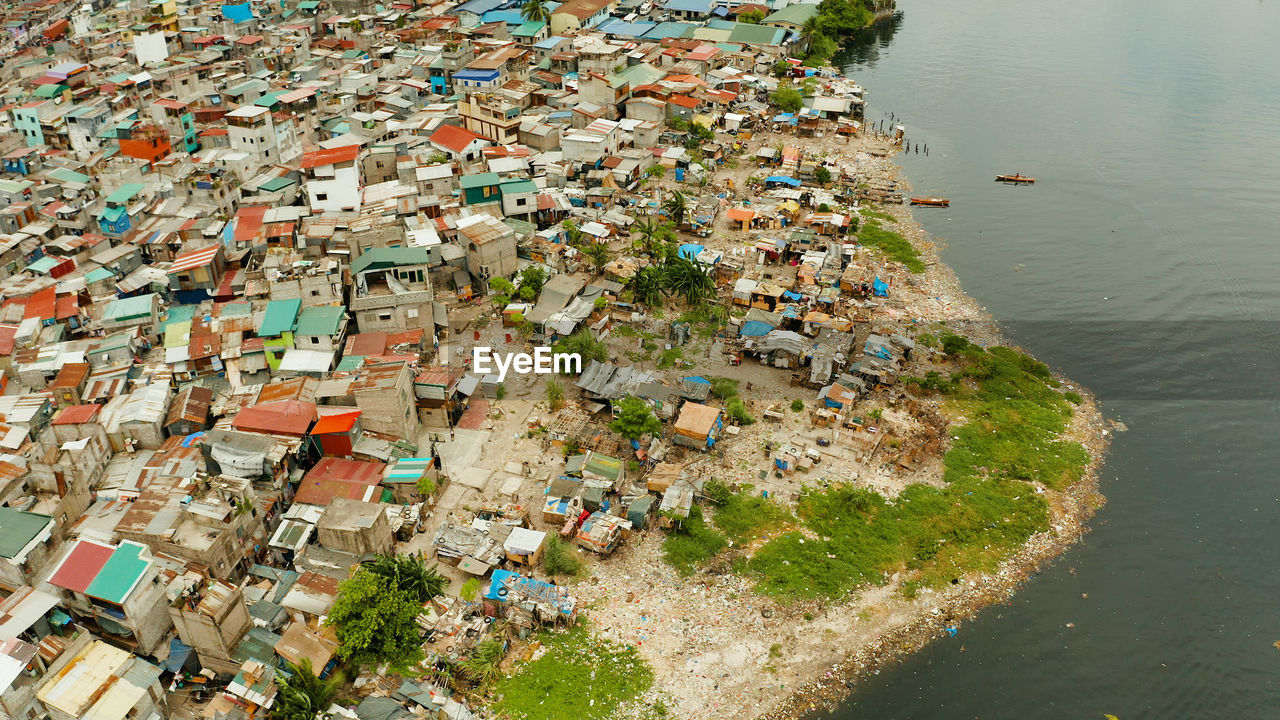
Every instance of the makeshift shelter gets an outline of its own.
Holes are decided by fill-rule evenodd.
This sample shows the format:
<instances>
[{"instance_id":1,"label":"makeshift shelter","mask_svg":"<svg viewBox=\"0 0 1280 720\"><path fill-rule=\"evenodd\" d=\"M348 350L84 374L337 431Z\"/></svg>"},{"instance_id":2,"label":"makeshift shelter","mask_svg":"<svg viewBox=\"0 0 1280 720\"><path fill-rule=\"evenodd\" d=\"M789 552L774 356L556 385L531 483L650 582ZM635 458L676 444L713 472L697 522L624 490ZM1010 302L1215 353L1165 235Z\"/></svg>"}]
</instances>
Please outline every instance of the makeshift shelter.
<instances>
[{"instance_id":1,"label":"makeshift shelter","mask_svg":"<svg viewBox=\"0 0 1280 720\"><path fill-rule=\"evenodd\" d=\"M688 401L682 408L675 424L672 439L676 444L704 450L714 445L723 427L722 414L720 409Z\"/></svg>"},{"instance_id":2,"label":"makeshift shelter","mask_svg":"<svg viewBox=\"0 0 1280 720\"><path fill-rule=\"evenodd\" d=\"M631 530L631 523L619 517L601 512L594 512L583 523L576 537L577 543L582 547L598 554L609 554L613 552L621 541L623 536L623 530Z\"/></svg>"}]
</instances>

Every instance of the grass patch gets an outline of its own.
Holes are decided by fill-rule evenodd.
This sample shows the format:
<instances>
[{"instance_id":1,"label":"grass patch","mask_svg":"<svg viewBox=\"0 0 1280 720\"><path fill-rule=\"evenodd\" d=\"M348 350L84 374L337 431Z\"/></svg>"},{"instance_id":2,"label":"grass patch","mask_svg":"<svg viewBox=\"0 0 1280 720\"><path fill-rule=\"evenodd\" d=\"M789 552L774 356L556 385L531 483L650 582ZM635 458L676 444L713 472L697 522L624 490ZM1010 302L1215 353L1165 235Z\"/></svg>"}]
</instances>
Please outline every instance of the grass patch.
<instances>
[{"instance_id":1,"label":"grass patch","mask_svg":"<svg viewBox=\"0 0 1280 720\"><path fill-rule=\"evenodd\" d=\"M729 494L723 505L716 510L713 520L714 525L733 541L740 543L758 537L764 532L784 526L795 519L790 511L774 501L753 493L749 486L737 494Z\"/></svg>"},{"instance_id":2,"label":"grass patch","mask_svg":"<svg viewBox=\"0 0 1280 720\"><path fill-rule=\"evenodd\" d=\"M617 645L592 636L586 622L581 622L572 629L557 633L550 632L542 634L542 641L547 650L541 657L520 667L514 674L501 678L496 685L496 694L500 699L492 706L496 712L514 720L603 720L616 716L618 706L635 702L652 687L654 672L633 648Z\"/></svg>"},{"instance_id":3,"label":"grass patch","mask_svg":"<svg viewBox=\"0 0 1280 720\"><path fill-rule=\"evenodd\" d=\"M674 528L669 532L663 543L664 559L682 575L687 576L693 574L698 567L728 546L728 538L706 524L699 506L695 504L691 509L689 518L683 519L680 527Z\"/></svg>"},{"instance_id":4,"label":"grass patch","mask_svg":"<svg viewBox=\"0 0 1280 720\"><path fill-rule=\"evenodd\" d=\"M883 229L878 222L868 219L857 233L857 237L860 244L878 249L890 259L902 263L911 271L916 273L925 272L925 267L916 250L905 237L898 233Z\"/></svg>"},{"instance_id":5,"label":"grass patch","mask_svg":"<svg viewBox=\"0 0 1280 720\"><path fill-rule=\"evenodd\" d=\"M883 211L870 207L864 207L859 210L859 214L865 218L886 222L896 222L896 219L891 215Z\"/></svg>"},{"instance_id":6,"label":"grass patch","mask_svg":"<svg viewBox=\"0 0 1280 720\"><path fill-rule=\"evenodd\" d=\"M1081 478L1089 458L1083 446L1060 439L1072 410L1044 365L1008 347L984 350L952 335L942 340L962 367L946 389L957 410L965 416L966 423L948 430L954 440L944 459L945 489L919 484L909 486L893 501L867 489L846 487L808 491L799 502L795 513L809 533L789 532L766 543L753 557L739 561L739 570L755 578L758 590L782 601L841 598L860 586L884 584L894 572L909 572L908 596L975 570L991 570L1033 534L1048 528L1049 512L1045 499L1034 491L1032 481L1060 489Z\"/></svg>"},{"instance_id":7,"label":"grass patch","mask_svg":"<svg viewBox=\"0 0 1280 720\"><path fill-rule=\"evenodd\" d=\"M661 370L669 369L673 367L684 359L684 352L682 347L675 347L664 351L659 356L657 362L657 368Z\"/></svg>"}]
</instances>

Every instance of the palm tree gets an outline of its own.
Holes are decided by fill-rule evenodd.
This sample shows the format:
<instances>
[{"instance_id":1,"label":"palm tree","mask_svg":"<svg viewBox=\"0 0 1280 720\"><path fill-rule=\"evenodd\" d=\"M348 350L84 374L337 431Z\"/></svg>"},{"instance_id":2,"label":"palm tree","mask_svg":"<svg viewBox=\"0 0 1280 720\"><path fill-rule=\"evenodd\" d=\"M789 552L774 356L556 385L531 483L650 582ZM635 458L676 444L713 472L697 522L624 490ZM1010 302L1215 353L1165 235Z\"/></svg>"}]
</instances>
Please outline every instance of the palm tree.
<instances>
[{"instance_id":1,"label":"palm tree","mask_svg":"<svg viewBox=\"0 0 1280 720\"><path fill-rule=\"evenodd\" d=\"M474 681L483 685L497 680L500 675L500 665L506 654L506 642L498 637L492 637L477 644L472 650L471 655L460 663L463 672Z\"/></svg>"},{"instance_id":2,"label":"palm tree","mask_svg":"<svg viewBox=\"0 0 1280 720\"><path fill-rule=\"evenodd\" d=\"M801 29L799 38L800 42L806 50L812 45L814 38L820 35L818 15L815 15L808 18L804 23Z\"/></svg>"},{"instance_id":3,"label":"palm tree","mask_svg":"<svg viewBox=\"0 0 1280 720\"><path fill-rule=\"evenodd\" d=\"M651 256L651 246L655 236L657 235L660 226L658 222L652 218L644 217L636 220L632 227L632 231L640 236L639 241L633 243L633 250Z\"/></svg>"},{"instance_id":4,"label":"palm tree","mask_svg":"<svg viewBox=\"0 0 1280 720\"><path fill-rule=\"evenodd\" d=\"M629 287L636 302L651 306L659 305L662 301L666 292L664 274L661 268L656 266L651 266L639 270L630 280Z\"/></svg>"},{"instance_id":5,"label":"palm tree","mask_svg":"<svg viewBox=\"0 0 1280 720\"><path fill-rule=\"evenodd\" d=\"M696 262L683 258L677 257L668 261L663 267L663 272L667 287L673 293L681 295L689 306L696 306L701 304L713 295L715 286L714 281Z\"/></svg>"},{"instance_id":6,"label":"palm tree","mask_svg":"<svg viewBox=\"0 0 1280 720\"><path fill-rule=\"evenodd\" d=\"M688 211L687 201L683 193L679 190L673 190L671 195L663 204L663 209L673 221L678 229L683 224L685 217Z\"/></svg>"},{"instance_id":7,"label":"palm tree","mask_svg":"<svg viewBox=\"0 0 1280 720\"><path fill-rule=\"evenodd\" d=\"M290 663L288 669L292 676L287 678L282 673L276 676L277 694L268 716L271 720L313 720L321 713L328 709L335 700L341 681L337 676L324 680L317 677L308 658L303 660L298 664Z\"/></svg>"},{"instance_id":8,"label":"palm tree","mask_svg":"<svg viewBox=\"0 0 1280 720\"><path fill-rule=\"evenodd\" d=\"M570 246L577 247L581 240L582 236L582 232L577 226L575 222L571 219L567 219L563 222L563 226L567 241Z\"/></svg>"},{"instance_id":9,"label":"palm tree","mask_svg":"<svg viewBox=\"0 0 1280 720\"><path fill-rule=\"evenodd\" d=\"M550 12L543 0L527 0L521 9L521 15L526 21L546 23L550 21Z\"/></svg>"},{"instance_id":10,"label":"palm tree","mask_svg":"<svg viewBox=\"0 0 1280 720\"><path fill-rule=\"evenodd\" d=\"M612 254L607 245L594 240L591 240L584 243L580 249L584 256L590 260L597 274L602 274L604 267L612 260Z\"/></svg>"},{"instance_id":11,"label":"palm tree","mask_svg":"<svg viewBox=\"0 0 1280 720\"><path fill-rule=\"evenodd\" d=\"M374 574L382 576L393 586L405 592L417 603L424 603L443 593L448 584L447 579L437 571L437 565L427 566L422 554L411 554L405 555L385 554L363 562L362 566Z\"/></svg>"}]
</instances>

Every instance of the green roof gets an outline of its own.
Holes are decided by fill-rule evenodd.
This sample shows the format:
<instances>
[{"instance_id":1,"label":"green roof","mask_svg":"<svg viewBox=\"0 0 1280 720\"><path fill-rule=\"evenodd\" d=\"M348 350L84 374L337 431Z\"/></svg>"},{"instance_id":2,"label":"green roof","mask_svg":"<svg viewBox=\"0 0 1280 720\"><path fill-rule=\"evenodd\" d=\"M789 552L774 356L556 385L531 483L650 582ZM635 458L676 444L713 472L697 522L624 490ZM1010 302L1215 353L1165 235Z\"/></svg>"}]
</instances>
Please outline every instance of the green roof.
<instances>
[{"instance_id":1,"label":"green roof","mask_svg":"<svg viewBox=\"0 0 1280 720\"><path fill-rule=\"evenodd\" d=\"M7 507L0 507L0 557L11 559L18 557L27 546L42 533L52 520L49 516L22 511Z\"/></svg>"},{"instance_id":2,"label":"green roof","mask_svg":"<svg viewBox=\"0 0 1280 720\"><path fill-rule=\"evenodd\" d=\"M59 182L71 182L88 185L91 180L90 176L65 168L56 168L47 172L47 176Z\"/></svg>"},{"instance_id":3,"label":"green roof","mask_svg":"<svg viewBox=\"0 0 1280 720\"><path fill-rule=\"evenodd\" d=\"M259 185L259 190L270 192L278 191L294 184L294 181L286 177L275 177Z\"/></svg>"},{"instance_id":4,"label":"green roof","mask_svg":"<svg viewBox=\"0 0 1280 720\"><path fill-rule=\"evenodd\" d=\"M379 270L399 266L425 264L429 262L429 254L426 248L418 247L404 248L392 247L375 248L361 254L351 265L351 274L357 274L370 270Z\"/></svg>"},{"instance_id":5,"label":"green roof","mask_svg":"<svg viewBox=\"0 0 1280 720\"><path fill-rule=\"evenodd\" d=\"M364 360L365 356L361 355L344 355L339 362L336 371L347 372L359 370Z\"/></svg>"},{"instance_id":6,"label":"green roof","mask_svg":"<svg viewBox=\"0 0 1280 720\"><path fill-rule=\"evenodd\" d=\"M269 301L262 322L257 331L257 335L261 337L274 337L293 330L296 323L301 305L301 299L296 298Z\"/></svg>"},{"instance_id":7,"label":"green roof","mask_svg":"<svg viewBox=\"0 0 1280 720\"><path fill-rule=\"evenodd\" d=\"M229 302L222 306L219 317L231 317L252 314L252 304L248 302L234 302Z\"/></svg>"},{"instance_id":8,"label":"green roof","mask_svg":"<svg viewBox=\"0 0 1280 720\"><path fill-rule=\"evenodd\" d=\"M172 322L167 324L164 330L164 342L163 344L165 348L175 348L187 346L190 340L190 335L192 327L192 321L188 320Z\"/></svg>"},{"instance_id":9,"label":"green roof","mask_svg":"<svg viewBox=\"0 0 1280 720\"><path fill-rule=\"evenodd\" d=\"M156 296L153 292L145 295L115 300L107 305L102 319L118 321L149 316L152 311L152 305Z\"/></svg>"},{"instance_id":10,"label":"green roof","mask_svg":"<svg viewBox=\"0 0 1280 720\"><path fill-rule=\"evenodd\" d=\"M175 305L168 308L166 319L163 327L166 328L174 324L186 321L189 322L193 320L198 309L198 305Z\"/></svg>"},{"instance_id":11,"label":"green roof","mask_svg":"<svg viewBox=\"0 0 1280 720\"><path fill-rule=\"evenodd\" d=\"M483 173L463 176L459 182L462 189L470 189L488 186L497 185L501 182L500 177L494 172Z\"/></svg>"},{"instance_id":12,"label":"green roof","mask_svg":"<svg viewBox=\"0 0 1280 720\"><path fill-rule=\"evenodd\" d=\"M810 18L817 14L818 8L817 4L792 4L765 17L762 24L785 23L801 26Z\"/></svg>"},{"instance_id":13,"label":"green roof","mask_svg":"<svg viewBox=\"0 0 1280 720\"><path fill-rule=\"evenodd\" d=\"M739 42L754 45L780 45L788 32L784 29L743 23L736 23L728 39L732 42Z\"/></svg>"},{"instance_id":14,"label":"green roof","mask_svg":"<svg viewBox=\"0 0 1280 720\"><path fill-rule=\"evenodd\" d=\"M311 307L303 310L297 321L296 334L301 335L333 335L338 332L342 321L346 316L345 306L338 306L325 306Z\"/></svg>"},{"instance_id":15,"label":"green roof","mask_svg":"<svg viewBox=\"0 0 1280 720\"><path fill-rule=\"evenodd\" d=\"M39 98L50 98L63 92L68 89L65 85L50 83L38 87L33 94Z\"/></svg>"},{"instance_id":16,"label":"green roof","mask_svg":"<svg viewBox=\"0 0 1280 720\"><path fill-rule=\"evenodd\" d=\"M298 9L313 9L317 8L319 4L318 0L304 0L298 4Z\"/></svg>"},{"instance_id":17,"label":"green roof","mask_svg":"<svg viewBox=\"0 0 1280 720\"><path fill-rule=\"evenodd\" d=\"M115 550L85 591L85 595L122 605L132 589L148 568L150 563L141 557L142 545L124 542Z\"/></svg>"},{"instance_id":18,"label":"green roof","mask_svg":"<svg viewBox=\"0 0 1280 720\"><path fill-rule=\"evenodd\" d=\"M616 76L624 79L634 87L655 83L666 75L667 72L644 63L640 63L629 67L615 73Z\"/></svg>"},{"instance_id":19,"label":"green roof","mask_svg":"<svg viewBox=\"0 0 1280 720\"><path fill-rule=\"evenodd\" d=\"M526 192L537 193L538 189L536 185L532 180L524 179L515 179L501 182L501 189L503 193L521 193Z\"/></svg>"},{"instance_id":20,"label":"green roof","mask_svg":"<svg viewBox=\"0 0 1280 720\"><path fill-rule=\"evenodd\" d=\"M138 183L128 183L109 195L106 199L107 205L121 205L129 203L136 196L145 189L145 185Z\"/></svg>"},{"instance_id":21,"label":"green roof","mask_svg":"<svg viewBox=\"0 0 1280 720\"><path fill-rule=\"evenodd\" d=\"M269 108L279 102L277 97L290 91L284 90L270 92L264 95L253 103L257 106Z\"/></svg>"},{"instance_id":22,"label":"green roof","mask_svg":"<svg viewBox=\"0 0 1280 720\"><path fill-rule=\"evenodd\" d=\"M532 37L537 35L548 24L540 21L526 21L515 29L511 34L516 37Z\"/></svg>"},{"instance_id":23,"label":"green roof","mask_svg":"<svg viewBox=\"0 0 1280 720\"><path fill-rule=\"evenodd\" d=\"M623 462L619 459L593 452L589 456L583 471L590 472L615 482L621 474L623 466Z\"/></svg>"},{"instance_id":24,"label":"green roof","mask_svg":"<svg viewBox=\"0 0 1280 720\"><path fill-rule=\"evenodd\" d=\"M124 207L119 206L115 207L110 207L103 210L98 217L104 219L108 222L113 224L119 221L122 216L127 214L127 211Z\"/></svg>"}]
</instances>

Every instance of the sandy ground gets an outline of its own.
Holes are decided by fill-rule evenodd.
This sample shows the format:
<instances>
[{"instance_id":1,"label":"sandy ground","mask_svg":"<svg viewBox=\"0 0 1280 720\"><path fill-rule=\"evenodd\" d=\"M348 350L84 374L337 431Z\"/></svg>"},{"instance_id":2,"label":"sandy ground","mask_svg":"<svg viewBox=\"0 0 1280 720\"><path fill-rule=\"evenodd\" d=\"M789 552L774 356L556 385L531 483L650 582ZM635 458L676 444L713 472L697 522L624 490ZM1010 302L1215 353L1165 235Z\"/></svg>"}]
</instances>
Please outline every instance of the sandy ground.
<instances>
[{"instance_id":1,"label":"sandy ground","mask_svg":"<svg viewBox=\"0 0 1280 720\"><path fill-rule=\"evenodd\" d=\"M613 557L589 559L590 574L573 585L599 634L636 647L655 669L656 684L648 700L662 699L673 710L669 716L689 720L797 716L831 703L848 691L853 679L945 633L983 606L1000 601L1084 532L1086 520L1102 502L1093 473L1063 494L1046 491L1053 513L1052 531L1036 535L995 573L970 576L941 590L926 590L910 601L899 592L899 579L828 607L811 604L782 607L752 592L748 580L712 569L683 579L661 560L661 532L636 533ZM730 367L716 342L701 339L685 349L689 366L669 371L669 377L691 374L732 376L752 387L743 393L756 417L772 406L785 413L783 422L758 422L722 444L723 456L686 455L698 471L726 482L750 483L790 502L802 486L827 479L862 483L892 496L910 482L940 483L941 463L935 453L907 472L888 461L885 451L868 459L872 439L844 431L811 471L776 478L761 445L770 441L816 447L818 436L832 437L830 430L811 428L807 414L789 411L795 397L813 406L816 391L789 385L790 372L751 363ZM546 479L563 468L563 459L525 432L549 420L540 377L512 375L506 382L507 393L476 426L439 439L445 470L454 480L431 515L429 529L404 545L401 550L427 550L437 529L452 518L469 521L469 509L490 497L513 475L522 475L521 460L531 463L515 499L531 508L534 527L542 529L538 503ZM927 273L913 277L901 269L893 274L893 298L874 322L926 325L942 319L984 345L999 341L999 331L988 315L963 293L950 269L938 262L937 249L903 206L884 206L927 261ZM858 166L859 172L877 178L897 178L892 158L867 154L864 150L883 150L887 144L877 139L797 139L763 136L751 141L748 150L783 139ZM1103 455L1109 431L1091 399L1086 399L1074 418L1069 435L1091 449L1096 464ZM888 406L880 430L908 440L929 435L928 408ZM734 233L721 221L706 245L719 248L753 242L758 233ZM741 189L750 175L764 175L745 157L730 174ZM507 330L493 323L480 330L484 343L505 346ZM627 349L638 350L639 339L615 337L610 344L620 362ZM570 402L578 392L569 386Z\"/></svg>"}]
</instances>

